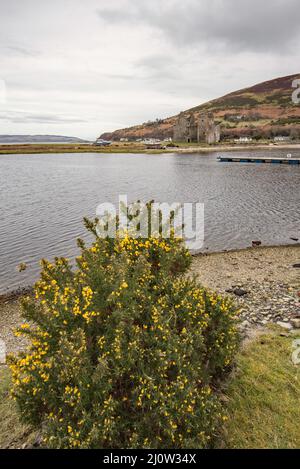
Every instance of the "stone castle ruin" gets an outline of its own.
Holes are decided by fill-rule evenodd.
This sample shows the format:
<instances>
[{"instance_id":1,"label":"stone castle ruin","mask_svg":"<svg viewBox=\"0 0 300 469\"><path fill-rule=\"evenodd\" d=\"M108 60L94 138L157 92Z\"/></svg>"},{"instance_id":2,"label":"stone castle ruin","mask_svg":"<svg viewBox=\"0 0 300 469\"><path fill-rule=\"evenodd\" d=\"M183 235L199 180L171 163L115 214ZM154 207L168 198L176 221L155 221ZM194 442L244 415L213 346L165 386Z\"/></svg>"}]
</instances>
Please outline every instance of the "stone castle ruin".
<instances>
[{"instance_id":1,"label":"stone castle ruin","mask_svg":"<svg viewBox=\"0 0 300 469\"><path fill-rule=\"evenodd\" d=\"M196 116L192 113L188 114L184 113L180 113L177 121L174 128L174 135L173 137L174 141L191 143L194 142L198 143L203 142L210 144L216 143L220 141L220 126L216 125L212 114L201 114L198 116Z\"/></svg>"}]
</instances>

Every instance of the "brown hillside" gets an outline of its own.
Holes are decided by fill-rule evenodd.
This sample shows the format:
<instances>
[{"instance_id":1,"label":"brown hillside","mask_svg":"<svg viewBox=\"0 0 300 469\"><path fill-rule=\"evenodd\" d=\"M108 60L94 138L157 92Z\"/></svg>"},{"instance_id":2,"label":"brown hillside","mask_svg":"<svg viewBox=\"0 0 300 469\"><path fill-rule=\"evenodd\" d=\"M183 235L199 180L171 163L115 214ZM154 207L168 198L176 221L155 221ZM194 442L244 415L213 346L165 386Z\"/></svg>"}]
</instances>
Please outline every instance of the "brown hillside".
<instances>
[{"instance_id":1,"label":"brown hillside","mask_svg":"<svg viewBox=\"0 0 300 469\"><path fill-rule=\"evenodd\" d=\"M216 121L221 124L221 134L223 139L234 138L241 136L250 136L256 138L268 138L278 135L289 136L293 138L300 138L300 105L292 103L292 94L294 90L292 86L292 81L300 77L300 73L294 75L273 79L226 95L183 112L197 115L203 112L212 112ZM173 128L178 116L174 116L166 119L149 122L139 125L102 134L102 138L113 140L118 140L122 138L134 139L152 137L161 138L173 136Z\"/></svg>"}]
</instances>

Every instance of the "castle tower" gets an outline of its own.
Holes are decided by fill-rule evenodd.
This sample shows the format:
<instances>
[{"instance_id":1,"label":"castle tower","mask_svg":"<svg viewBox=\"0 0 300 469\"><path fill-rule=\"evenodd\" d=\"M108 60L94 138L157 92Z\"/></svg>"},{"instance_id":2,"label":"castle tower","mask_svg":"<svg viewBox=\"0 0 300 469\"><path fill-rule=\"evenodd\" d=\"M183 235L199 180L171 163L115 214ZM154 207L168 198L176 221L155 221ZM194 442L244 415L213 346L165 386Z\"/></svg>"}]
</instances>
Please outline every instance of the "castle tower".
<instances>
[{"instance_id":1,"label":"castle tower","mask_svg":"<svg viewBox=\"0 0 300 469\"><path fill-rule=\"evenodd\" d=\"M190 143L195 142L204 142L210 144L216 143L220 141L220 126L215 124L212 114L203 113L196 117L193 113L188 114L184 113L180 113L176 123L174 127L174 141Z\"/></svg>"}]
</instances>

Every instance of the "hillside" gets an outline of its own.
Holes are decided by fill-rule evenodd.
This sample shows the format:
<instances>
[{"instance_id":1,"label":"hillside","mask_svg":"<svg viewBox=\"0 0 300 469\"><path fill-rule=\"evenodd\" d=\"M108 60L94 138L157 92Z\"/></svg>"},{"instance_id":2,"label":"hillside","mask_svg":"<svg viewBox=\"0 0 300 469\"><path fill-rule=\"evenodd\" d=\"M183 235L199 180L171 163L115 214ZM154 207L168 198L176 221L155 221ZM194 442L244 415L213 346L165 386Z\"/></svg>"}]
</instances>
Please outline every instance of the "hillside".
<instances>
[{"instance_id":1,"label":"hillside","mask_svg":"<svg viewBox=\"0 0 300 469\"><path fill-rule=\"evenodd\" d=\"M222 97L197 106L183 112L197 115L204 112L212 112L216 121L221 125L221 139L227 139L236 138L242 136L250 136L257 139L273 137L277 135L289 136L294 139L300 137L300 105L292 103L292 94L295 90L292 86L293 79L300 78L300 73L294 75L278 78L258 84L254 86L233 92ZM124 138L132 139L149 137L160 138L173 136L173 128L178 116L174 116L169 118L146 123L139 125L102 134L102 138L113 140Z\"/></svg>"},{"instance_id":2,"label":"hillside","mask_svg":"<svg viewBox=\"0 0 300 469\"><path fill-rule=\"evenodd\" d=\"M56 135L0 135L0 144L21 143L87 143L87 141L76 137L72 137Z\"/></svg>"}]
</instances>

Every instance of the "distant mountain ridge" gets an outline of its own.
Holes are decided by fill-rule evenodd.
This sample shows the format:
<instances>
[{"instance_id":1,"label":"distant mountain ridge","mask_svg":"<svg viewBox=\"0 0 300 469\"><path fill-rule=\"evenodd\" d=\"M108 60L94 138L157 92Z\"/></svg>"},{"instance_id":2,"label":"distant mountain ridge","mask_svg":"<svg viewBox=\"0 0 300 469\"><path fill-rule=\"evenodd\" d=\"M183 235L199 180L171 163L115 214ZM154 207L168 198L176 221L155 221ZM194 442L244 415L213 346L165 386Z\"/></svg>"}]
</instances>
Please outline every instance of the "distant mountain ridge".
<instances>
[{"instance_id":1,"label":"distant mountain ridge","mask_svg":"<svg viewBox=\"0 0 300 469\"><path fill-rule=\"evenodd\" d=\"M221 97L187 110L182 114L192 114L196 116L203 113L212 113L214 118L221 127L221 136L224 140L246 136L257 138L269 138L276 135L289 136L293 138L300 138L300 105L292 102L292 93L296 90L292 86L294 80L300 77L300 73L287 76L263 82L250 87L233 92ZM100 138L112 140L118 140L122 138L134 139L141 138L159 138L172 137L175 124L179 115L127 128L103 133Z\"/></svg>"},{"instance_id":2,"label":"distant mountain ridge","mask_svg":"<svg viewBox=\"0 0 300 469\"><path fill-rule=\"evenodd\" d=\"M21 143L88 143L88 141L76 137L72 137L57 135L0 135L0 144Z\"/></svg>"}]
</instances>

